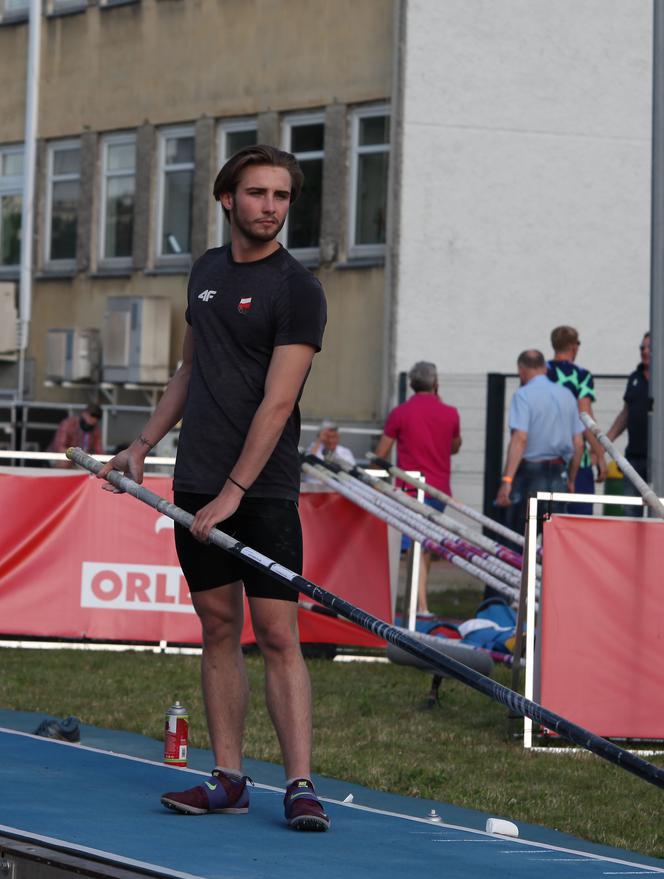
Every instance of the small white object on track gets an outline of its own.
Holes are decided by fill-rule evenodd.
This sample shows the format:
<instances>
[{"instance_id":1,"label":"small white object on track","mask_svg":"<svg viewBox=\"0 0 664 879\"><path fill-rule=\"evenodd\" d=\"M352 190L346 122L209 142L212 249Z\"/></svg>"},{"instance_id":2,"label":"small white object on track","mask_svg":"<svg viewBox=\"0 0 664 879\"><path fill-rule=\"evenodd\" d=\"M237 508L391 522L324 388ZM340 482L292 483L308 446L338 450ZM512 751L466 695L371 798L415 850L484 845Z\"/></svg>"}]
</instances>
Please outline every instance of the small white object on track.
<instances>
[{"instance_id":1,"label":"small white object on track","mask_svg":"<svg viewBox=\"0 0 664 879\"><path fill-rule=\"evenodd\" d=\"M517 825L510 821L498 818L488 818L486 824L486 832L503 836L518 837L519 833Z\"/></svg>"}]
</instances>

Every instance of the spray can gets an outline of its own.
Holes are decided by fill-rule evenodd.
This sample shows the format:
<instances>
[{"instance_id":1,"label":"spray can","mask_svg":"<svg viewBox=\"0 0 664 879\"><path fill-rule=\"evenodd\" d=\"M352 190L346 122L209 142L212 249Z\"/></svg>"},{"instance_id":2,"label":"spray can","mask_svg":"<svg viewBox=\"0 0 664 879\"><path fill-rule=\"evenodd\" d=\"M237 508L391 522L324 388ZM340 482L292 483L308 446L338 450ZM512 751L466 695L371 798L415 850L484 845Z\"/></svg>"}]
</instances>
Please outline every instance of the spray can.
<instances>
[{"instance_id":1,"label":"spray can","mask_svg":"<svg viewBox=\"0 0 664 879\"><path fill-rule=\"evenodd\" d=\"M186 708L177 700L166 712L165 719L164 752L164 763L175 766L187 766L188 737L188 713Z\"/></svg>"}]
</instances>

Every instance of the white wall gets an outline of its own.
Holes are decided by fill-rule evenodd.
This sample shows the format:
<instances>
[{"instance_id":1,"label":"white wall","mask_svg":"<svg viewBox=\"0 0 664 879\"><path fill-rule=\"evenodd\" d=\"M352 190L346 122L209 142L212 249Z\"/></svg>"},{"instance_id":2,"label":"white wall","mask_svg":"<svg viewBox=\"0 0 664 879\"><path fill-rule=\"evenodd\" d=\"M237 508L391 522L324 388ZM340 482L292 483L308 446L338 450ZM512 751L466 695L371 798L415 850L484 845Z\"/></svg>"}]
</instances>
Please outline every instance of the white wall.
<instances>
[{"instance_id":1,"label":"white wall","mask_svg":"<svg viewBox=\"0 0 664 879\"><path fill-rule=\"evenodd\" d=\"M539 347L549 356L549 330L562 323L577 326L583 343L578 361L599 373L627 373L638 363L638 345L649 318L650 173L652 0L404 0L405 31L401 34L400 79L402 118L393 178L396 195L393 290L394 343L389 368L393 376L421 358L435 361L442 376L514 372L517 353L526 347Z\"/></svg>"}]
</instances>

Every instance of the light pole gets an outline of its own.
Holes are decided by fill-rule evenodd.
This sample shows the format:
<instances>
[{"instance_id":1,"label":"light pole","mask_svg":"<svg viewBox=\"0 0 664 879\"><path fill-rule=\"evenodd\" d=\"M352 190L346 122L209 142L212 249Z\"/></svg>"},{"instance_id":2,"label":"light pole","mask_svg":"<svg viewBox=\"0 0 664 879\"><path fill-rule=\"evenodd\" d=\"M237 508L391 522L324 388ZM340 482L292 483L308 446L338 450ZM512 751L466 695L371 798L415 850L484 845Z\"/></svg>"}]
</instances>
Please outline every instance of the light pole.
<instances>
[{"instance_id":1,"label":"light pole","mask_svg":"<svg viewBox=\"0 0 664 879\"><path fill-rule=\"evenodd\" d=\"M29 330L31 318L32 302L34 204L37 129L38 119L40 55L41 35L41 0L30 0L29 13L24 148L24 166L21 229L21 243L18 330L18 347L19 351L17 393L19 401L23 402L25 389L25 360L29 339Z\"/></svg>"}]
</instances>

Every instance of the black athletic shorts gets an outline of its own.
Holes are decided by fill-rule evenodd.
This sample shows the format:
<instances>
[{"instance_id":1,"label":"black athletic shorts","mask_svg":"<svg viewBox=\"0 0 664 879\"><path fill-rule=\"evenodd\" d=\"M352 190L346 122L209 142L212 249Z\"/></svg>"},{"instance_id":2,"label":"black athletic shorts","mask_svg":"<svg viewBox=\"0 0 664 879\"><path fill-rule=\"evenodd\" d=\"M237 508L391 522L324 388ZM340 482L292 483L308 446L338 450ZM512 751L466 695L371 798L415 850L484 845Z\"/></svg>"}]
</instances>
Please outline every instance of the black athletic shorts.
<instances>
[{"instance_id":1,"label":"black athletic shorts","mask_svg":"<svg viewBox=\"0 0 664 879\"><path fill-rule=\"evenodd\" d=\"M220 523L220 530L296 573L302 573L302 533L296 501L270 498L244 498L234 515ZM215 545L201 543L192 536L189 530L175 523L175 543L180 564L191 592L202 591L242 580L248 596L297 601L299 592ZM194 514L217 496L177 491L173 494L175 505Z\"/></svg>"}]
</instances>

